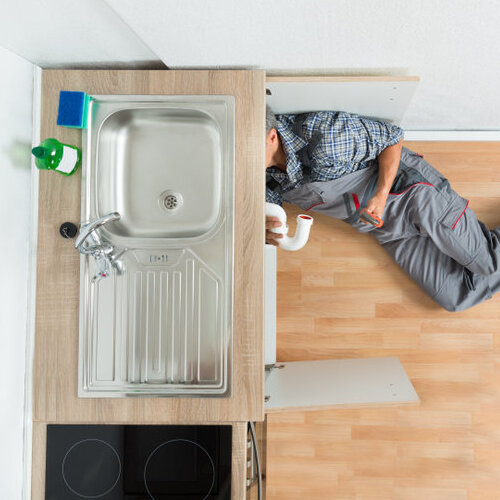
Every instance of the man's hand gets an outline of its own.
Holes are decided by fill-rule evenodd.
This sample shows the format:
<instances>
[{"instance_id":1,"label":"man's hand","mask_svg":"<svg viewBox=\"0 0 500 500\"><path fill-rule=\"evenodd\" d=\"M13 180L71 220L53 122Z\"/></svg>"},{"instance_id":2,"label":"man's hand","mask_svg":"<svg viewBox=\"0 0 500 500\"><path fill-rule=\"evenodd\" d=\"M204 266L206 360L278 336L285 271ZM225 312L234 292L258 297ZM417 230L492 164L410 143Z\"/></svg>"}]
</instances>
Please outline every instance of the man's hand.
<instances>
[{"instance_id":1,"label":"man's hand","mask_svg":"<svg viewBox=\"0 0 500 500\"><path fill-rule=\"evenodd\" d=\"M387 200L387 195L379 193L374 195L369 201L366 208L368 211L382 219L383 219L383 213Z\"/></svg>"},{"instance_id":2,"label":"man's hand","mask_svg":"<svg viewBox=\"0 0 500 500\"><path fill-rule=\"evenodd\" d=\"M276 228L282 225L280 221L277 217L266 216L266 243L279 247L279 243L278 239L283 238L284 235L271 232L270 229Z\"/></svg>"},{"instance_id":3,"label":"man's hand","mask_svg":"<svg viewBox=\"0 0 500 500\"><path fill-rule=\"evenodd\" d=\"M382 219L384 210L391 187L398 171L401 157L402 141L397 143L384 149L378 156L378 180L375 194L368 202L366 209L378 217Z\"/></svg>"}]
</instances>

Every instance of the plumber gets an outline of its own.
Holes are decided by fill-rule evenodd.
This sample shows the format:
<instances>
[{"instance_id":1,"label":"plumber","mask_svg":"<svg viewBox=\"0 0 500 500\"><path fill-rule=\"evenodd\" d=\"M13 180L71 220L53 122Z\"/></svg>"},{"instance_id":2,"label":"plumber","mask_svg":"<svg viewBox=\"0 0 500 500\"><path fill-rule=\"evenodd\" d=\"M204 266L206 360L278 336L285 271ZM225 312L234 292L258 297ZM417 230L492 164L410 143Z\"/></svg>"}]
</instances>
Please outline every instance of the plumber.
<instances>
[{"instance_id":1,"label":"plumber","mask_svg":"<svg viewBox=\"0 0 500 500\"><path fill-rule=\"evenodd\" d=\"M317 112L292 115L274 115L269 106L266 111L266 202L281 205L282 201L295 204L305 211L309 210L340 219L362 232L372 235L411 278L435 301L449 311L459 311L473 306L489 298L500 289L500 226L492 230L476 218L467 201L452 190L447 179L417 154L403 147L403 131L397 126L342 112ZM274 233L281 224L271 211L266 211L266 242L279 246L282 235ZM383 220L383 227L377 227L360 220L360 213L363 208Z\"/></svg>"}]
</instances>

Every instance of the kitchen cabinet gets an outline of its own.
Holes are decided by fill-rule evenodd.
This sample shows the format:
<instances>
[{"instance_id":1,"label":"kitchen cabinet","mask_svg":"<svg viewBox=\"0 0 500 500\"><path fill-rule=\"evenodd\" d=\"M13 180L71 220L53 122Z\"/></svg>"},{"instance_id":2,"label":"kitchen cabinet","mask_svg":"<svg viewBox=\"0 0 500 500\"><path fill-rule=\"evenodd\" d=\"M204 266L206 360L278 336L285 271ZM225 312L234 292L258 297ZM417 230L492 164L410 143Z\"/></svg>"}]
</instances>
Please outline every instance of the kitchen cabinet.
<instances>
[{"instance_id":1,"label":"kitchen cabinet","mask_svg":"<svg viewBox=\"0 0 500 500\"><path fill-rule=\"evenodd\" d=\"M41 137L55 137L68 144L81 145L81 131L56 126L59 94L60 90L80 90L92 95L126 94L133 95L233 95L235 100L235 142L234 285L232 367L232 395L228 398L100 398L77 398L77 380L79 325L79 269L80 257L72 241L59 237L59 225L66 221L80 222L81 213L81 173L67 177L48 171L40 172L39 196L37 286L33 391L33 420L60 423L186 423L260 420L264 419L263 400L264 385L263 342L264 313L263 309L264 185L264 119L265 75L263 71L211 71L43 70L42 78Z\"/></svg>"},{"instance_id":2,"label":"kitchen cabinet","mask_svg":"<svg viewBox=\"0 0 500 500\"><path fill-rule=\"evenodd\" d=\"M37 310L34 366L33 498L44 498L46 429L47 423L204 423L232 422L233 428L233 498L244 499L244 488L246 419L260 420L266 412L345 405L407 403L419 400L397 358L386 358L367 360L333 360L276 364L276 348L275 269L266 288L266 328L275 331L265 352L268 369L264 391L264 355L262 342L264 277L263 242L264 169L263 112L266 86L269 90L268 102L276 113L309 111L319 109L341 109L399 124L417 83L416 78L268 77L265 82L263 72L177 71L73 71L51 70L42 73L42 137L54 136L73 144L80 144L80 131L55 127L59 89L83 90L95 94L218 94L231 94L237 96L236 193L237 201L235 226L241 231L235 249L235 336L235 390L232 398L223 400L152 398L96 401L92 399L83 400L76 397L76 376L78 332L78 255L71 242L58 237L59 224L66 220L80 221L80 175L69 178L41 173L40 190ZM263 472L265 468L265 422L257 425ZM266 265L275 267L276 249L266 250ZM248 496L253 499L256 489L253 485Z\"/></svg>"},{"instance_id":3,"label":"kitchen cabinet","mask_svg":"<svg viewBox=\"0 0 500 500\"><path fill-rule=\"evenodd\" d=\"M265 245L265 363L266 369L265 392L265 412L324 409L329 408L374 405L415 404L419 403L419 398L399 360L393 357L307 361L300 361L277 363L276 356L276 266L277 252L282 251L271 245Z\"/></svg>"},{"instance_id":4,"label":"kitchen cabinet","mask_svg":"<svg viewBox=\"0 0 500 500\"><path fill-rule=\"evenodd\" d=\"M277 249L270 245L266 245L266 295L265 334L266 393L265 412L365 405L412 404L419 403L419 399L398 358L346 359L276 363L276 267ZM418 77L338 77L290 76L268 77L266 79L266 102L276 114L326 110L350 112L396 124L400 124L418 83Z\"/></svg>"},{"instance_id":5,"label":"kitchen cabinet","mask_svg":"<svg viewBox=\"0 0 500 500\"><path fill-rule=\"evenodd\" d=\"M41 78L41 138L54 137L70 144L81 145L81 130L56 127L59 90L79 90L96 95L119 94L144 95L178 94L207 95L211 94L234 95L236 103L235 195L236 202L235 213L233 343L233 392L231 398L104 398L99 400L77 397L79 294L79 256L72 241L59 237L59 226L66 221L80 222L81 214L81 173L68 177L48 172L40 172L39 189L37 285L32 393L33 397L33 421L31 489L33 499L45 499L45 461L47 424L220 424L225 423L233 426L232 479L232 497L239 500L245 497L246 434L247 420L262 420L264 416L263 302L264 186L264 118L265 76L263 71L203 71L43 70Z\"/></svg>"}]
</instances>

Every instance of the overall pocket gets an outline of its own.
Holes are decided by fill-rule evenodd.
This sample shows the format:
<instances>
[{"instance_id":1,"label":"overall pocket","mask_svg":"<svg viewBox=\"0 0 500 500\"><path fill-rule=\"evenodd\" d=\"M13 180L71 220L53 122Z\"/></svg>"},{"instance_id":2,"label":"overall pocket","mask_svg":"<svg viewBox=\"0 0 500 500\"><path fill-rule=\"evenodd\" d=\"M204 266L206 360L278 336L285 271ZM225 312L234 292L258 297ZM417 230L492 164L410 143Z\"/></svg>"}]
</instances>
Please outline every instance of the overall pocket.
<instances>
[{"instance_id":1,"label":"overall pocket","mask_svg":"<svg viewBox=\"0 0 500 500\"><path fill-rule=\"evenodd\" d=\"M320 206L324 204L324 200L320 193L316 190L312 188L310 184L305 184L286 192L283 195L283 200L286 202L298 205L302 210L307 211L313 209L317 206Z\"/></svg>"},{"instance_id":2,"label":"overall pocket","mask_svg":"<svg viewBox=\"0 0 500 500\"><path fill-rule=\"evenodd\" d=\"M443 215L440 219L440 223L451 230L455 231L459 224L468 206L469 201L457 195L456 195L450 203Z\"/></svg>"},{"instance_id":3,"label":"overall pocket","mask_svg":"<svg viewBox=\"0 0 500 500\"><path fill-rule=\"evenodd\" d=\"M454 197L438 221L437 236L439 242L447 254L454 258L457 262L475 272L480 271L482 275L482 268L488 263L488 259L477 261L478 257L485 254L484 249L486 241L481 226L475 215L472 211L468 210L468 201L454 193Z\"/></svg>"},{"instance_id":4,"label":"overall pocket","mask_svg":"<svg viewBox=\"0 0 500 500\"><path fill-rule=\"evenodd\" d=\"M390 195L397 195L402 194L409 189L414 186L420 184L433 185L427 181L427 180L419 171L402 163L400 163L399 169L390 191Z\"/></svg>"}]
</instances>

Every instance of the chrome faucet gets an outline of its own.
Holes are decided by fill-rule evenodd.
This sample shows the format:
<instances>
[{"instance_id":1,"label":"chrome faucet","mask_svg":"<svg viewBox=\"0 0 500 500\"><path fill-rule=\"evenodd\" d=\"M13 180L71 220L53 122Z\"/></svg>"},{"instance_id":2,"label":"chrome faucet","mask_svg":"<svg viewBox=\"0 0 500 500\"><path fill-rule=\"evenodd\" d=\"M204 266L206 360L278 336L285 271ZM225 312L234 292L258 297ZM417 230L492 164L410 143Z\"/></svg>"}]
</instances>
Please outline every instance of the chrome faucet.
<instances>
[{"instance_id":1,"label":"chrome faucet","mask_svg":"<svg viewBox=\"0 0 500 500\"><path fill-rule=\"evenodd\" d=\"M80 233L75 242L75 248L82 254L87 255L91 255L95 258L97 266L97 272L93 279L96 280L109 276L112 264L115 264L118 255L115 254L115 248L108 242L103 240L97 229L106 224L120 219L120 214L115 211L98 219L80 224Z\"/></svg>"}]
</instances>

